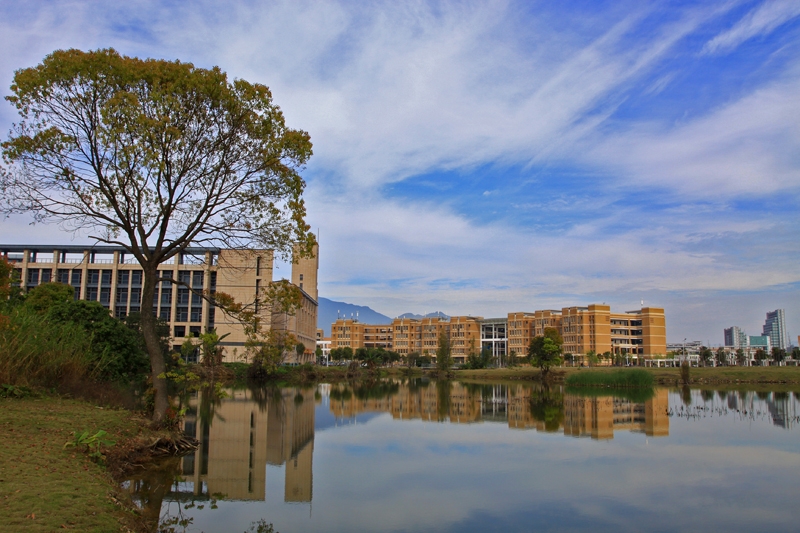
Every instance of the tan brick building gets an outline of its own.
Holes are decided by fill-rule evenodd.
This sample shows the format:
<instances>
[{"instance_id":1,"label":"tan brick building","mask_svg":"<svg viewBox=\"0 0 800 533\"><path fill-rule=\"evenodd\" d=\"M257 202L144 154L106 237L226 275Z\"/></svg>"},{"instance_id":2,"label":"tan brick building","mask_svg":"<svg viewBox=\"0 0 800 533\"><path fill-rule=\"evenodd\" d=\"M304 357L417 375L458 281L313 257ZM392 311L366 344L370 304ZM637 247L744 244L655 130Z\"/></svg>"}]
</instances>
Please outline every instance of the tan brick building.
<instances>
[{"instance_id":1,"label":"tan brick building","mask_svg":"<svg viewBox=\"0 0 800 533\"><path fill-rule=\"evenodd\" d=\"M312 361L316 343L318 248L313 258L298 259L292 266L292 282L302 289L303 297L301 308L292 316L271 312L270 308L261 304L259 296L273 280L273 253L268 250L236 250L213 248L189 248L159 266L159 274L162 279L171 279L179 282L160 281L152 303L153 314L170 324L173 346L177 348L187 339L214 329L220 336L227 335L221 343L226 361L242 360L246 338L241 324L212 306L200 293L224 292L255 311L265 327L274 327L291 333L306 346L306 353L298 359L295 353L287 353L287 362ZM0 253L16 267L23 290L27 292L41 283L58 282L74 287L76 299L97 301L118 319L142 310L143 273L139 265L123 248L111 246L23 245L0 245Z\"/></svg>"},{"instance_id":2,"label":"tan brick building","mask_svg":"<svg viewBox=\"0 0 800 533\"><path fill-rule=\"evenodd\" d=\"M532 312L515 312L507 314L507 319L485 319L481 317L461 316L446 318L435 317L422 319L398 318L393 320L391 326L368 325L352 320L339 320L332 325L331 348L350 346L354 350L363 347L378 347L378 343L371 339L380 339L380 346L404 356L412 352L435 356L440 334L443 330L450 338L454 363L463 363L471 350L489 349L501 360L513 350L519 356L526 356L531 340L536 336L543 336L546 328L557 328L564 341L562 352L582 356L592 351L598 354L607 353L642 358L666 354L666 336L664 308L647 307L623 313L612 313L609 305L593 304L586 307L569 307L558 310L539 310ZM506 338L499 338L497 332L506 332Z\"/></svg>"}]
</instances>

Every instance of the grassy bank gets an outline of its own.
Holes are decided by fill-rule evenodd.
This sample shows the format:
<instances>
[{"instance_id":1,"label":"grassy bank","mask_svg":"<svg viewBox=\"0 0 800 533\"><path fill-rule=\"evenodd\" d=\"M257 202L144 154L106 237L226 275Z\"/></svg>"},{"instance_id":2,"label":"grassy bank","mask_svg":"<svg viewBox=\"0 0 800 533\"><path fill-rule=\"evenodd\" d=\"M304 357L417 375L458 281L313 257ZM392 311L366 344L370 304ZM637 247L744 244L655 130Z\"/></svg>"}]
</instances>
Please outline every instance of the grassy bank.
<instances>
[{"instance_id":1,"label":"grassy bank","mask_svg":"<svg viewBox=\"0 0 800 533\"><path fill-rule=\"evenodd\" d=\"M61 399L54 397L0 399L0 531L49 532L67 530L90 532L136 531L140 520L129 505L105 467L93 462L87 453L79 448L64 448L65 442L72 439L74 432L87 430L93 435L101 429L108 432L107 439L119 442L118 446L140 435L144 421L131 416L130 411L99 408L82 401Z\"/></svg>"}]
</instances>

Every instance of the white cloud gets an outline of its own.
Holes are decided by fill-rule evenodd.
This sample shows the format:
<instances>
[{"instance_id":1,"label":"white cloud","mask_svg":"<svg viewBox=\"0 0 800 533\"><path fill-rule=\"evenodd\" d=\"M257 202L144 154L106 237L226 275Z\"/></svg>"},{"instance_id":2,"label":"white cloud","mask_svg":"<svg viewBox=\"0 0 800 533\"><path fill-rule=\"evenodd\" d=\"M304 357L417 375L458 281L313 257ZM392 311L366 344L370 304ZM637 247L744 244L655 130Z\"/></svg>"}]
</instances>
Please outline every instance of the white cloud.
<instances>
[{"instance_id":1,"label":"white cloud","mask_svg":"<svg viewBox=\"0 0 800 533\"><path fill-rule=\"evenodd\" d=\"M800 186L800 120L800 72L790 73L782 80L771 83L738 100L687 123L674 126L643 124L633 126L626 132L593 139L594 145L587 148L588 158L592 163L601 165L622 176L627 185L642 184L680 192L684 197L727 198L750 194L765 195L784 190L797 190Z\"/></svg>"},{"instance_id":2,"label":"white cloud","mask_svg":"<svg viewBox=\"0 0 800 533\"><path fill-rule=\"evenodd\" d=\"M795 0L771 0L763 3L751 11L730 29L719 34L709 41L703 49L708 53L722 53L730 51L751 38L770 33L775 29L796 17L800 16L800 3Z\"/></svg>"}]
</instances>

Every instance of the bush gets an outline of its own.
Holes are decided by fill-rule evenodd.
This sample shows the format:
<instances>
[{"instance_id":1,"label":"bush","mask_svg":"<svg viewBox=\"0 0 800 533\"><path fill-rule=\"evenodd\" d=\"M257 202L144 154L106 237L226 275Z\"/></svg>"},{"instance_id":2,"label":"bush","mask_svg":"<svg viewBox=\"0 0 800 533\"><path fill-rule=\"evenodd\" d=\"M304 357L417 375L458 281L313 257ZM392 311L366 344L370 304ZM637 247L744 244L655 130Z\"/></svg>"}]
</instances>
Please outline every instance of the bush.
<instances>
[{"instance_id":1,"label":"bush","mask_svg":"<svg viewBox=\"0 0 800 533\"><path fill-rule=\"evenodd\" d=\"M136 375L149 372L149 359L144 349L142 338L133 330L117 319L110 316L105 308L97 302L73 301L59 303L49 308L46 316L49 321L55 324L71 325L83 329L91 339L90 355L91 361L91 372L96 379L115 381L129 379Z\"/></svg>"}]
</instances>

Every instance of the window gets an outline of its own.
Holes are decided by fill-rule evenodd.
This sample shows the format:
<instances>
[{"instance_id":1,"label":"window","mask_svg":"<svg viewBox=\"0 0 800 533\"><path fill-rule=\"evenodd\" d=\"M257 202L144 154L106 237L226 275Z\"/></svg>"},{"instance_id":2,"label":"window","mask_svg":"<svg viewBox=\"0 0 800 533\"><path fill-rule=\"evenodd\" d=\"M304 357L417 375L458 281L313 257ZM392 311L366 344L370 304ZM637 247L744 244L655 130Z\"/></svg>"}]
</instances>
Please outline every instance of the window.
<instances>
[{"instance_id":1,"label":"window","mask_svg":"<svg viewBox=\"0 0 800 533\"><path fill-rule=\"evenodd\" d=\"M301 281L301 283L304 279L304 275L301 273L299 276L299 281Z\"/></svg>"},{"instance_id":2,"label":"window","mask_svg":"<svg viewBox=\"0 0 800 533\"><path fill-rule=\"evenodd\" d=\"M100 289L100 303L107 307L109 306L110 302L110 297L111 289L107 287L105 287Z\"/></svg>"},{"instance_id":3,"label":"window","mask_svg":"<svg viewBox=\"0 0 800 533\"><path fill-rule=\"evenodd\" d=\"M71 274L71 285L78 287L81 285L82 273L80 270L73 270Z\"/></svg>"},{"instance_id":4,"label":"window","mask_svg":"<svg viewBox=\"0 0 800 533\"><path fill-rule=\"evenodd\" d=\"M116 306L115 311L115 317L119 319L124 319L127 315L126 307L124 306Z\"/></svg>"},{"instance_id":5,"label":"window","mask_svg":"<svg viewBox=\"0 0 800 533\"><path fill-rule=\"evenodd\" d=\"M188 308L186 307L178 307L176 308L176 312L175 321L178 322L187 322L188 320Z\"/></svg>"},{"instance_id":6,"label":"window","mask_svg":"<svg viewBox=\"0 0 800 533\"><path fill-rule=\"evenodd\" d=\"M159 319L160 318L166 321L170 321L171 308L167 306L162 306L160 309Z\"/></svg>"},{"instance_id":7,"label":"window","mask_svg":"<svg viewBox=\"0 0 800 533\"><path fill-rule=\"evenodd\" d=\"M91 301L97 301L98 299L98 288L96 287L87 287L86 292L86 300Z\"/></svg>"},{"instance_id":8,"label":"window","mask_svg":"<svg viewBox=\"0 0 800 533\"><path fill-rule=\"evenodd\" d=\"M185 336L186 328L185 326L175 326L174 329L174 337L183 337Z\"/></svg>"},{"instance_id":9,"label":"window","mask_svg":"<svg viewBox=\"0 0 800 533\"><path fill-rule=\"evenodd\" d=\"M141 302L141 288L132 288L130 291L130 301L132 306L134 305L139 306Z\"/></svg>"},{"instance_id":10,"label":"window","mask_svg":"<svg viewBox=\"0 0 800 533\"><path fill-rule=\"evenodd\" d=\"M191 310L190 318L190 322L201 322L202 312L202 308L192 307Z\"/></svg>"},{"instance_id":11,"label":"window","mask_svg":"<svg viewBox=\"0 0 800 533\"><path fill-rule=\"evenodd\" d=\"M142 283L143 272L140 270L135 270L131 272L131 284L134 285L141 285Z\"/></svg>"},{"instance_id":12,"label":"window","mask_svg":"<svg viewBox=\"0 0 800 533\"><path fill-rule=\"evenodd\" d=\"M52 270L48 269L46 269L41 271L41 281L42 283L46 283L51 281Z\"/></svg>"},{"instance_id":13,"label":"window","mask_svg":"<svg viewBox=\"0 0 800 533\"><path fill-rule=\"evenodd\" d=\"M104 285L110 285L111 283L112 275L112 271L110 270L103 270L101 276L101 283Z\"/></svg>"},{"instance_id":14,"label":"window","mask_svg":"<svg viewBox=\"0 0 800 533\"><path fill-rule=\"evenodd\" d=\"M69 270L65 269L58 269L57 274L57 280L59 283L68 284L69 282Z\"/></svg>"},{"instance_id":15,"label":"window","mask_svg":"<svg viewBox=\"0 0 800 533\"><path fill-rule=\"evenodd\" d=\"M200 271L196 271L192 273L192 288L198 289L202 289L204 280L204 272Z\"/></svg>"},{"instance_id":16,"label":"window","mask_svg":"<svg viewBox=\"0 0 800 533\"><path fill-rule=\"evenodd\" d=\"M115 300L117 304L127 304L128 300L128 289L126 288L118 288L116 294L116 298Z\"/></svg>"},{"instance_id":17,"label":"window","mask_svg":"<svg viewBox=\"0 0 800 533\"><path fill-rule=\"evenodd\" d=\"M34 284L38 284L39 280L39 269L28 269L27 276L27 282L30 283Z\"/></svg>"},{"instance_id":18,"label":"window","mask_svg":"<svg viewBox=\"0 0 800 533\"><path fill-rule=\"evenodd\" d=\"M93 285L97 285L99 282L100 272L101 271L97 270L92 269L94 270L88 270L87 273L87 284Z\"/></svg>"},{"instance_id":19,"label":"window","mask_svg":"<svg viewBox=\"0 0 800 533\"><path fill-rule=\"evenodd\" d=\"M188 305L189 301L189 289L183 287L179 287L177 293L177 305Z\"/></svg>"},{"instance_id":20,"label":"window","mask_svg":"<svg viewBox=\"0 0 800 533\"><path fill-rule=\"evenodd\" d=\"M190 326L189 328L190 336L193 337L199 337L199 336L201 332L201 326Z\"/></svg>"},{"instance_id":21,"label":"window","mask_svg":"<svg viewBox=\"0 0 800 533\"><path fill-rule=\"evenodd\" d=\"M119 271L117 277L117 285L120 286L127 286L129 281L129 271Z\"/></svg>"}]
</instances>

